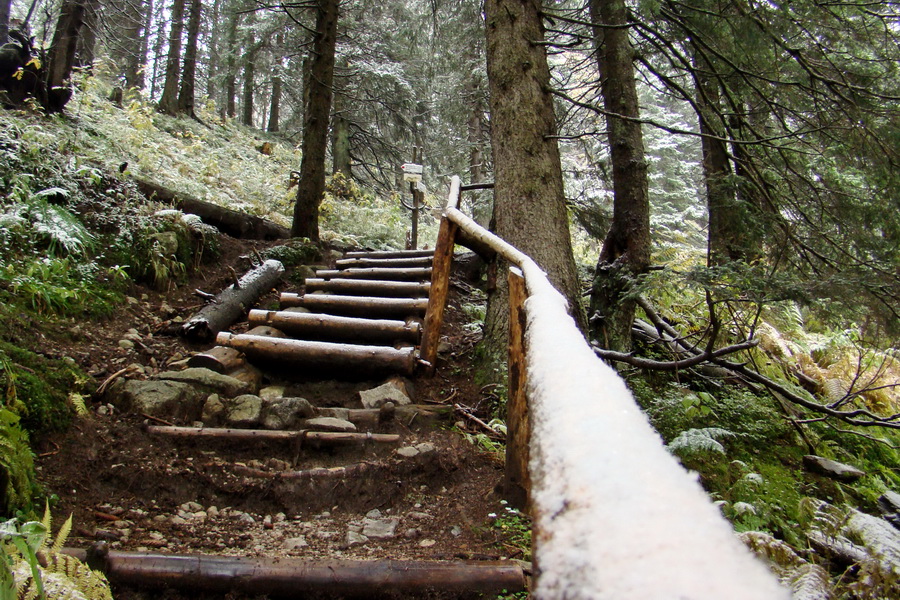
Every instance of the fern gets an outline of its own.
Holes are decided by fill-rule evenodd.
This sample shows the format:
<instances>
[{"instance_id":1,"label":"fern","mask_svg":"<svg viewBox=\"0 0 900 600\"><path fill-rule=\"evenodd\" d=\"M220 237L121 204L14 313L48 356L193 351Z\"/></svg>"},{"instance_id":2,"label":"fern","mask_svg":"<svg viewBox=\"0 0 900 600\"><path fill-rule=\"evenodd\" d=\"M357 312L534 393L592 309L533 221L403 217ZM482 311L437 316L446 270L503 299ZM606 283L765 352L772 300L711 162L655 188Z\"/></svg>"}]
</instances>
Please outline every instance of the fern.
<instances>
[{"instance_id":1,"label":"fern","mask_svg":"<svg viewBox=\"0 0 900 600\"><path fill-rule=\"evenodd\" d=\"M0 491L0 498L7 509L18 507L28 507L31 502L31 498L34 487L34 474L33 457L28 441L27 433L19 426L19 418L15 413L5 408L0 408L0 468L6 473L6 488Z\"/></svg>"},{"instance_id":2,"label":"fern","mask_svg":"<svg viewBox=\"0 0 900 600\"><path fill-rule=\"evenodd\" d=\"M809 563L802 558L786 543L777 539L766 533L755 531L739 533L739 538L760 558L766 561L770 568L779 578L782 584L791 590L793 600L831 600L835 597L832 592L832 586L827 572L820 566Z\"/></svg>"},{"instance_id":3,"label":"fern","mask_svg":"<svg viewBox=\"0 0 900 600\"><path fill-rule=\"evenodd\" d=\"M708 428L693 428L682 432L666 446L670 451L680 456L686 456L702 454L718 454L725 455L725 446L718 440L735 437L737 434L722 428L710 427Z\"/></svg>"}]
</instances>

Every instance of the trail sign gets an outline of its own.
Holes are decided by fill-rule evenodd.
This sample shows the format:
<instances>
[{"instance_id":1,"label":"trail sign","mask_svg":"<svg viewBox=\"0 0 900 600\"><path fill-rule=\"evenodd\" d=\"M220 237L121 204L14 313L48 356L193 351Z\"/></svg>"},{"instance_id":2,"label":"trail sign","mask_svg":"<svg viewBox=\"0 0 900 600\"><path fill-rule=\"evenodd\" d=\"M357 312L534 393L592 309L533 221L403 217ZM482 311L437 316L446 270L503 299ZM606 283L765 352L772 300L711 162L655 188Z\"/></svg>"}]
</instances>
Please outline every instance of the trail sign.
<instances>
[{"instance_id":1,"label":"trail sign","mask_svg":"<svg viewBox=\"0 0 900 600\"><path fill-rule=\"evenodd\" d=\"M403 174L404 181L415 183L422 181L423 165L412 163L404 163L401 167Z\"/></svg>"}]
</instances>

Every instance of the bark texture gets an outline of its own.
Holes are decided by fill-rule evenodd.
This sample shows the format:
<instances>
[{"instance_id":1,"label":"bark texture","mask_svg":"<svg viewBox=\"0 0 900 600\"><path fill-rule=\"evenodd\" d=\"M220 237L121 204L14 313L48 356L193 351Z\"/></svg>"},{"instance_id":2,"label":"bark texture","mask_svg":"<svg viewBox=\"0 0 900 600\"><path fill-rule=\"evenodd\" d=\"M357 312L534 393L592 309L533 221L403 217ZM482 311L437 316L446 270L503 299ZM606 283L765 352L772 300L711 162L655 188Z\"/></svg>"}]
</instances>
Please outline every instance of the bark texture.
<instances>
[{"instance_id":1,"label":"bark texture","mask_svg":"<svg viewBox=\"0 0 900 600\"><path fill-rule=\"evenodd\" d=\"M181 59L182 35L184 28L184 18L185 0L174 0L172 7L171 26L169 41L169 50L166 62L165 75L165 81L158 108L161 112L173 115L177 113L178 104L179 70Z\"/></svg>"},{"instance_id":2,"label":"bark texture","mask_svg":"<svg viewBox=\"0 0 900 600\"><path fill-rule=\"evenodd\" d=\"M630 348L631 330L637 304L627 296L637 276L646 271L650 264L649 194L641 126L635 120L640 117L633 62L633 50L629 37L626 2L622 0L591 0L590 9L594 30L604 107L607 112L607 133L611 156L614 191L613 220L602 247L595 274L591 298L592 332L603 347L624 351Z\"/></svg>"},{"instance_id":3,"label":"bark texture","mask_svg":"<svg viewBox=\"0 0 900 600\"><path fill-rule=\"evenodd\" d=\"M537 44L545 37L540 15L541 5L538 0L487 0L485 4L487 63L490 93L491 131L495 177L494 232L534 259L547 273L550 280L568 300L577 322L584 330L584 320L576 271L572 252L558 147L555 140L556 122L551 95L548 91L550 76L544 45ZM495 291L490 294L485 329L486 348L491 356L505 356L508 336L508 310L506 276L499 276Z\"/></svg>"},{"instance_id":4,"label":"bark texture","mask_svg":"<svg viewBox=\"0 0 900 600\"><path fill-rule=\"evenodd\" d=\"M45 107L48 112L60 112L71 97L72 92L69 86L69 79L75 64L77 44L80 32L83 26L88 3L87 0L66 0L62 5L55 29L49 53L49 65L47 71L47 86Z\"/></svg>"},{"instance_id":5,"label":"bark texture","mask_svg":"<svg viewBox=\"0 0 900 600\"><path fill-rule=\"evenodd\" d=\"M185 50L184 59L177 105L179 113L194 117L195 88L198 42L201 20L201 13L202 5L201 0L191 0L188 22L187 43Z\"/></svg>"},{"instance_id":6,"label":"bark texture","mask_svg":"<svg viewBox=\"0 0 900 600\"><path fill-rule=\"evenodd\" d=\"M293 216L292 237L305 237L313 241L319 241L319 207L324 193L325 181L325 157L327 149L329 123L332 101L339 0L316 0L316 23L309 74L308 99L305 113L300 181Z\"/></svg>"}]
</instances>

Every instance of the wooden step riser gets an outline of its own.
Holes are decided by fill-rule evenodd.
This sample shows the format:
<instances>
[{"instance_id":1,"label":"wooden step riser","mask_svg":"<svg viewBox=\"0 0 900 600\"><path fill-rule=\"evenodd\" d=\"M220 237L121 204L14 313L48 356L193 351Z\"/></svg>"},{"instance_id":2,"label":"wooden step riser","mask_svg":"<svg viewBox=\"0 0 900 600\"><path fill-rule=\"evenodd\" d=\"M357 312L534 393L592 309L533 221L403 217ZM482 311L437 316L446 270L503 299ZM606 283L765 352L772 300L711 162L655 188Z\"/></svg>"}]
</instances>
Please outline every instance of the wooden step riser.
<instances>
[{"instance_id":1,"label":"wooden step riser","mask_svg":"<svg viewBox=\"0 0 900 600\"><path fill-rule=\"evenodd\" d=\"M276 311L252 310L247 318L251 325L267 325L275 327L296 338L325 341L347 342L365 344L373 343L392 344L399 342L417 343L421 335L421 324L413 320L402 321L398 320L356 318L333 315Z\"/></svg>"},{"instance_id":2,"label":"wooden step riser","mask_svg":"<svg viewBox=\"0 0 900 600\"><path fill-rule=\"evenodd\" d=\"M430 281L432 270L429 266L428 268L374 268L362 269L320 270L316 272L316 277L324 279L356 279L375 280L398 281L412 281L425 282Z\"/></svg>"},{"instance_id":3,"label":"wooden step riser","mask_svg":"<svg viewBox=\"0 0 900 600\"><path fill-rule=\"evenodd\" d=\"M305 284L307 293L321 291L345 295L396 297L427 297L431 286L430 282L424 283L401 281L387 281L352 279L332 279L328 280L317 278L307 278Z\"/></svg>"},{"instance_id":4,"label":"wooden step riser","mask_svg":"<svg viewBox=\"0 0 900 600\"><path fill-rule=\"evenodd\" d=\"M372 259L399 258L422 257L433 257L434 250L404 250L402 251L353 251L345 253L345 257L349 259L355 258Z\"/></svg>"},{"instance_id":5,"label":"wooden step riser","mask_svg":"<svg viewBox=\"0 0 900 600\"><path fill-rule=\"evenodd\" d=\"M356 268L404 268L427 267L431 266L432 262L432 258L428 257L421 257L419 258L389 258L377 259L355 258L341 259L336 261L336 265L339 269Z\"/></svg>"},{"instance_id":6,"label":"wooden step riser","mask_svg":"<svg viewBox=\"0 0 900 600\"><path fill-rule=\"evenodd\" d=\"M223 332L217 336L216 343L234 348L246 354L251 362L264 365L270 362L279 366L306 369L351 369L359 371L387 371L410 375L414 372L416 364L416 353L414 348L397 349L383 346L365 346L361 345L274 338L234 334Z\"/></svg>"},{"instance_id":7,"label":"wooden step riser","mask_svg":"<svg viewBox=\"0 0 900 600\"><path fill-rule=\"evenodd\" d=\"M304 295L288 293L281 293L280 303L283 308L294 307L302 307L315 312L344 316L379 318L404 318L412 316L424 316L427 310L428 298L386 298L362 296L322 295Z\"/></svg>"}]
</instances>

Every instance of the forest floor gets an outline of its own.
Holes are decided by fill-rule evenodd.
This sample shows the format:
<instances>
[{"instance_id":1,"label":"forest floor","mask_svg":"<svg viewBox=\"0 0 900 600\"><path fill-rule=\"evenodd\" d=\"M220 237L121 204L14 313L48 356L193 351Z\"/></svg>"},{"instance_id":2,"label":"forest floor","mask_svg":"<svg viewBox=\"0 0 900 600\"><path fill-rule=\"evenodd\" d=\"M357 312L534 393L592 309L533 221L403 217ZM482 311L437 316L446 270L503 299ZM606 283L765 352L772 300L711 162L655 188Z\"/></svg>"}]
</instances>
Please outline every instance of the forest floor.
<instances>
[{"instance_id":1,"label":"forest floor","mask_svg":"<svg viewBox=\"0 0 900 600\"><path fill-rule=\"evenodd\" d=\"M56 525L74 513L74 528L67 545L84 548L98 541L108 541L111 549L184 554L199 553L231 556L424 560L527 558L492 515L509 515L495 489L502 476L502 451L488 451L470 442L477 429L459 416L382 424L377 432L401 434L400 447L430 442L436 450L402 461L395 452L398 446L376 445L360 450L296 451L288 444L199 443L152 437L142 430L145 416L121 412L98 395L91 401L89 415L79 418L65 435L46 440L36 449L38 476L47 492L60 498L52 508ZM247 255L273 244L223 238L221 258L194 271L186 282L162 292L136 285L117 314L99 323L67 325L40 340L46 356L74 358L95 380L98 385L129 366L128 378L150 376L212 345L195 346L167 333L177 318L187 319L203 304L195 289L215 294L233 281L232 267L240 274L248 268ZM474 384L471 354L480 334L466 329L461 303L474 301L465 296L466 284L453 286L444 340L450 343L439 359L437 376L412 380L415 404L461 403L486 418L492 394ZM267 383L285 385L285 396L315 397L318 406L358 407L357 391L378 386L384 381L322 381L267 373ZM362 462L378 466L356 477L290 485L278 479L242 478L239 467L266 469L288 464L297 469ZM214 598L222 594L114 588L115 598ZM358 541L367 520L400 521L394 535ZM286 275L276 291L298 291ZM276 305L276 292L260 300L261 308ZM121 347L130 329L134 348Z\"/></svg>"}]
</instances>

